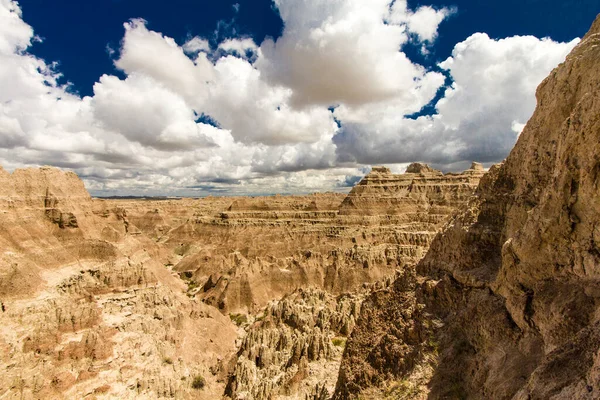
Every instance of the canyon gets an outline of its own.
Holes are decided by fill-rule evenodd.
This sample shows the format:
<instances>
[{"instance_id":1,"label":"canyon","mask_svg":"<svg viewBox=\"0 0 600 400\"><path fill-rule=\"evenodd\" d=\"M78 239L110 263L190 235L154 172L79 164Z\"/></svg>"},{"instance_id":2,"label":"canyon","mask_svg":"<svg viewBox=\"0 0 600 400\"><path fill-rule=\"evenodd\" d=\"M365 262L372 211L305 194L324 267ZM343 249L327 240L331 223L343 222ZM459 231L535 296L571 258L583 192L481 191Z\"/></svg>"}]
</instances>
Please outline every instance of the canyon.
<instances>
[{"instance_id":1,"label":"canyon","mask_svg":"<svg viewBox=\"0 0 600 400\"><path fill-rule=\"evenodd\" d=\"M2 253L0 276L1 366L5 372L0 379L1 395L7 398L219 398L325 398L333 393L344 345L359 316L362 301L370 292L390 285L396 272L413 265L425 254L437 231L472 195L484 171L478 164L461 174L444 174L416 162L403 174L393 174L385 167L374 168L348 195L331 193L296 196L146 200L92 198L76 175L48 167L0 172L0 246Z\"/></svg>"},{"instance_id":2,"label":"canyon","mask_svg":"<svg viewBox=\"0 0 600 400\"><path fill-rule=\"evenodd\" d=\"M411 163L402 175L383 167L374 167L348 194L326 193L296 196L182 198L178 199L93 199L76 174L49 167L18 169L10 173L0 168L0 374L0 399L156 399L381 399L471 398L526 399L592 399L600 397L600 37L600 17L583 40L537 89L538 106L506 161L487 170L477 163L461 173L442 173L422 163Z\"/></svg>"}]
</instances>

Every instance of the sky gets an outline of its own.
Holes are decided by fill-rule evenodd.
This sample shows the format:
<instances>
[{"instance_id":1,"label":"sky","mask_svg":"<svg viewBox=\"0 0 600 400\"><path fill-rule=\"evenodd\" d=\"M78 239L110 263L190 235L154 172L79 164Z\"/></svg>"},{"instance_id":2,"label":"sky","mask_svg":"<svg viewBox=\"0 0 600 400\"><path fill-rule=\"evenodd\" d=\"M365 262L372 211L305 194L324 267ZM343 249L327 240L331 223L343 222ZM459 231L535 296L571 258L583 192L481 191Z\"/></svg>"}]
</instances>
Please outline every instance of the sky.
<instances>
[{"instance_id":1,"label":"sky","mask_svg":"<svg viewBox=\"0 0 600 400\"><path fill-rule=\"evenodd\" d=\"M249 195L347 190L374 165L385 165L401 173L409 162L422 161L445 171L465 170L473 160L489 166L506 158L535 107L535 87L558 65L585 34L600 8L597 0L559 1L530 0L491 2L468 0L414 1L390 0L223 0L215 1L93 0L76 2L63 0L0 0L0 165L9 171L28 166L51 165L77 172L93 195Z\"/></svg>"}]
</instances>

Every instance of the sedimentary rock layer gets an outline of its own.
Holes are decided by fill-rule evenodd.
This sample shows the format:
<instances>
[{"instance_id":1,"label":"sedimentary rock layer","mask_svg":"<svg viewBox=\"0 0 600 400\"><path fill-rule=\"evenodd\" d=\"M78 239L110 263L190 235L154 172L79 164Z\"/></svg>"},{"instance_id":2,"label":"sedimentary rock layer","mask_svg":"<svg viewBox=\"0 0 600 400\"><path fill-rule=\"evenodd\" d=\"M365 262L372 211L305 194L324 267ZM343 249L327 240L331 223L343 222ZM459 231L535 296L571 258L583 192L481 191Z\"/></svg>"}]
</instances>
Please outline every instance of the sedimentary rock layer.
<instances>
[{"instance_id":1,"label":"sedimentary rock layer","mask_svg":"<svg viewBox=\"0 0 600 400\"><path fill-rule=\"evenodd\" d=\"M215 198L154 201L92 199L77 176L52 168L17 170L11 174L0 169L0 326L0 366L5 372L0 378L0 396L30 398L118 397L123 398L217 398L226 393L234 397L324 398L332 392L345 338L355 323L362 300L372 287L383 288L396 271L415 264L424 254L436 231L474 188L482 170L447 176L416 163L406 175L394 175L381 168L373 170L349 196L329 193L306 196L275 196L263 198ZM389 215L389 204L406 204L404 210Z\"/></svg>"},{"instance_id":2,"label":"sedimentary rock layer","mask_svg":"<svg viewBox=\"0 0 600 400\"><path fill-rule=\"evenodd\" d=\"M239 330L230 320L215 309L185 295L186 285L163 264L171 257L168 250L146 236L132 234L140 231L128 222L125 210L107 206L106 202L92 200L79 179L73 174L50 168L16 170L12 175L0 169L0 370L0 397L26 399L95 398L210 398L221 397L227 380L222 361L234 352ZM203 390L194 389L194 380L201 376L204 383Z\"/></svg>"},{"instance_id":3,"label":"sedimentary rock layer","mask_svg":"<svg viewBox=\"0 0 600 400\"><path fill-rule=\"evenodd\" d=\"M434 240L428 253L414 271L407 270L389 290L375 293L363 304L361 316L346 348L335 395L336 399L380 397L407 398L594 399L600 396L600 119L600 16L589 32L561 65L537 89L537 108L505 163L495 167L482 179L475 197L458 217L452 220Z\"/></svg>"},{"instance_id":4,"label":"sedimentary rock layer","mask_svg":"<svg viewBox=\"0 0 600 400\"><path fill-rule=\"evenodd\" d=\"M480 165L474 164L473 168L460 174L443 174L422 164L415 164L408 168L413 171L405 174L391 174L386 168L375 168L344 198L340 195L328 194L294 197L249 198L235 199L227 209L215 215L199 213L185 228L193 242L194 249L184 250L184 258L173 268L180 272L192 272L191 279L203 285L197 294L206 302L228 312L253 312L262 308L271 300L293 292L296 288L318 287L334 294L340 294L358 289L364 284L379 281L393 275L396 269L415 264L425 253L435 234L452 213L470 197L484 172Z\"/></svg>"}]
</instances>

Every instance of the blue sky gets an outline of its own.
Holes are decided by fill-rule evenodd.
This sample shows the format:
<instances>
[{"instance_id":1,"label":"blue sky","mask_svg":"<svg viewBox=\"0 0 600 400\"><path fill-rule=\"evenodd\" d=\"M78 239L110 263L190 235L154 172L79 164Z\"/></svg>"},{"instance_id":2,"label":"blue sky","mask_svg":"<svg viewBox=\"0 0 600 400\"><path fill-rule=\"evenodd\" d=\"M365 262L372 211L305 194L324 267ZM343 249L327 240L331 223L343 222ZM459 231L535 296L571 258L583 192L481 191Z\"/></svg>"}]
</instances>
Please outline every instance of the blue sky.
<instances>
[{"instance_id":1,"label":"blue sky","mask_svg":"<svg viewBox=\"0 0 600 400\"><path fill-rule=\"evenodd\" d=\"M318 190L342 190L374 164L387 164L398 172L410 161L425 161L445 170L462 169L472 160L491 164L505 158L535 106L534 89L584 35L600 8L597 1L407 1L376 0L178 1L165 2L130 0L90 1L0 0L0 16L9 28L0 30L5 68L0 77L8 89L0 99L0 164L9 170L23 166L49 164L73 170L83 177L89 189L95 194L243 194L308 192Z\"/></svg>"},{"instance_id":2,"label":"blue sky","mask_svg":"<svg viewBox=\"0 0 600 400\"><path fill-rule=\"evenodd\" d=\"M166 7L164 2L149 0L95 0L76 2L69 0L26 0L21 2L25 19L45 41L34 45L30 52L47 60L59 61L61 71L82 95L92 95L92 86L101 74L109 72L118 73L113 66L112 59L106 51L107 46L117 50L123 35L123 23L133 18L144 18L150 27L182 42L193 36L203 36L217 43L219 39L238 36L250 36L259 44L267 36L278 38L284 26L271 0L199 0L193 1L172 0ZM532 35L538 37L549 37L558 41L567 41L584 35L600 7L596 0L547 1L541 0L518 0L496 1L466 0L426 1L408 1L409 7L424 4L440 7L456 7L456 13L441 25L439 35L430 57L421 57L417 51L411 54L425 65L432 66L451 55L454 45L476 32L485 32L495 39L516 35Z\"/></svg>"}]
</instances>

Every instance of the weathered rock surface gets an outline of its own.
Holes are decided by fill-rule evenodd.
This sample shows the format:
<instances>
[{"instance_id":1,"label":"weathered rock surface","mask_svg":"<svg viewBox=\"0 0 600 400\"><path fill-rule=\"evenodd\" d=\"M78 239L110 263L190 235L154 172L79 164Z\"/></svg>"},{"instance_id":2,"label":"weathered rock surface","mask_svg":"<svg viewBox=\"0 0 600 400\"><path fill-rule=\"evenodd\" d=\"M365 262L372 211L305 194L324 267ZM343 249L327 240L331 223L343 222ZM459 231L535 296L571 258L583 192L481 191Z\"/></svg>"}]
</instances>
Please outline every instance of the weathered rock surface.
<instances>
[{"instance_id":1,"label":"weathered rock surface","mask_svg":"<svg viewBox=\"0 0 600 400\"><path fill-rule=\"evenodd\" d=\"M345 351L334 398L397 398L594 399L600 396L600 224L600 24L600 15L588 33L568 57L539 87L537 93L538 107L505 163L495 167L482 179L475 196L461 214L450 222L434 240L427 254L414 270L408 269L389 290L377 292L364 302L359 320Z\"/></svg>"},{"instance_id":2,"label":"weathered rock surface","mask_svg":"<svg viewBox=\"0 0 600 400\"><path fill-rule=\"evenodd\" d=\"M313 289L304 290L300 289L279 301L270 303L262 314L246 328L247 332L239 349L235 367L230 377L226 393L233 398L245 398L266 399L270 398L291 399L315 398L316 394L325 394L326 398L333 392L340 360L347 335L351 332L359 313L364 294L344 295L337 297L321 290Z\"/></svg>"},{"instance_id":3,"label":"weathered rock surface","mask_svg":"<svg viewBox=\"0 0 600 400\"><path fill-rule=\"evenodd\" d=\"M15 170L12 174L0 169L0 370L0 397L9 399L112 398L216 398L224 392L226 372L220 373L221 361L234 352L239 330L230 320L215 309L185 295L186 286L163 265L170 253L148 237L133 234L124 210L104 207L107 203L93 201L77 176L52 168ZM206 382L203 390L192 388L195 376L202 376Z\"/></svg>"},{"instance_id":4,"label":"weathered rock surface","mask_svg":"<svg viewBox=\"0 0 600 400\"><path fill-rule=\"evenodd\" d=\"M358 306L372 285L381 289L397 270L413 266L425 253L437 230L472 194L484 171L480 169L469 170L461 174L443 174L422 164L417 172L395 175L383 167L377 167L341 202L340 196L330 194L309 196L235 199L218 217L198 213L193 224L187 225L186 231L193 232L195 248L187 249L183 259L173 268L187 274L194 288L191 293L231 315L234 320L249 320L229 381L227 394L233 398L261 398L318 399L327 398L333 391L342 349L332 343L344 344L354 325ZM284 300L268 303L265 310L259 311L267 302L282 296ZM256 323L253 316L245 313L257 315L260 322ZM390 213L391 204L399 207ZM346 306L351 299L353 307Z\"/></svg>"},{"instance_id":5,"label":"weathered rock surface","mask_svg":"<svg viewBox=\"0 0 600 400\"><path fill-rule=\"evenodd\" d=\"M277 196L262 198L215 198L154 201L91 199L77 176L52 168L17 170L11 174L0 169L0 366L5 372L0 378L0 398L217 398L226 393L234 398L265 398L324 399L332 393L345 339L352 329L362 300L373 287L384 288L396 271L415 264L424 254L437 230L468 197L483 170L448 176L422 165L416 173L396 175L377 167L345 201L345 195ZM192 384L196 375L204 377L204 389L195 389ZM405 206L388 216L390 204ZM380 208L371 210L380 195Z\"/></svg>"},{"instance_id":6,"label":"weathered rock surface","mask_svg":"<svg viewBox=\"0 0 600 400\"><path fill-rule=\"evenodd\" d=\"M299 288L318 287L336 295L356 290L366 283L381 281L406 265L413 265L424 255L436 233L453 212L471 196L484 170L468 170L461 174L443 174L424 165L418 173L392 174L385 168L375 168L344 198L337 194L260 198L242 198L234 200L226 210L214 215L197 213L194 220L185 225L191 245L181 244L186 256L173 268L180 272L192 272L192 279L203 287L196 295L225 312L257 312L271 300L280 298Z\"/></svg>"},{"instance_id":7,"label":"weathered rock surface","mask_svg":"<svg viewBox=\"0 0 600 400\"><path fill-rule=\"evenodd\" d=\"M382 167L374 167L369 175L356 185L345 199L340 208L340 215L363 215L380 216L387 219L396 215L413 215L417 223L422 222L429 223L425 218L429 216L447 216L470 198L484 173L483 169L474 164L472 168L460 174L445 174L421 163L413 163L407 167L406 174L392 174L388 168Z\"/></svg>"}]
</instances>

